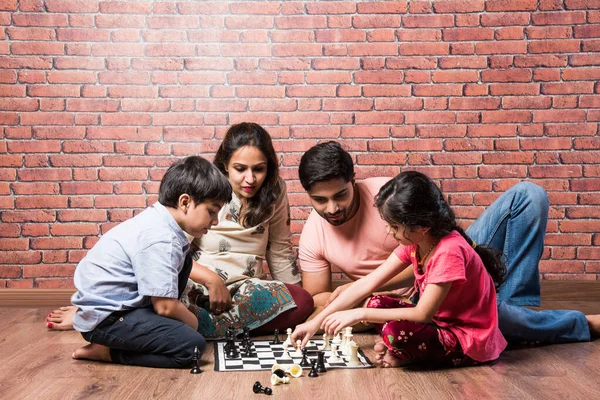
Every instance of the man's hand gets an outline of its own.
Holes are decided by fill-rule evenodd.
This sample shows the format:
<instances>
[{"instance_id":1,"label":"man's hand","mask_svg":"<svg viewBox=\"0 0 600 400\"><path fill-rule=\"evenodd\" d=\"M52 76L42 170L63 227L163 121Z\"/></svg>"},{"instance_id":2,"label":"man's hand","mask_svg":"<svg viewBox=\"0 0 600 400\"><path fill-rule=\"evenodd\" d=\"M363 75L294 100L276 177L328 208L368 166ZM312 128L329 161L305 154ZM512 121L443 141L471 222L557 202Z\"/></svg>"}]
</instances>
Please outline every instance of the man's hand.
<instances>
[{"instance_id":1,"label":"man's hand","mask_svg":"<svg viewBox=\"0 0 600 400\"><path fill-rule=\"evenodd\" d=\"M216 274L214 274L214 277L206 281L205 285L208 290L210 306L209 307L212 313L217 315L230 309L231 308L232 300L231 295L227 287L221 278Z\"/></svg>"},{"instance_id":2,"label":"man's hand","mask_svg":"<svg viewBox=\"0 0 600 400\"><path fill-rule=\"evenodd\" d=\"M332 292L327 301L325 305L326 308L331 302L332 302L345 290L354 282L349 282L349 283L342 285L338 287Z\"/></svg>"}]
</instances>

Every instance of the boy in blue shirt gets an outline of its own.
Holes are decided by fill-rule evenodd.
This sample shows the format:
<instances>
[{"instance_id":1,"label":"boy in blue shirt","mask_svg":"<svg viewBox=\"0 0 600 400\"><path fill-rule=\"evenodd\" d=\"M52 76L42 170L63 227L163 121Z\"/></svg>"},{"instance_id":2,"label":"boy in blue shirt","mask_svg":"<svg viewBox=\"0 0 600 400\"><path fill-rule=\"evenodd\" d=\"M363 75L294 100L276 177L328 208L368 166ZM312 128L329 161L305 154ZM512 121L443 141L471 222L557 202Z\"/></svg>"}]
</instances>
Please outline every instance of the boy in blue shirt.
<instances>
[{"instance_id":1,"label":"boy in blue shirt","mask_svg":"<svg viewBox=\"0 0 600 400\"><path fill-rule=\"evenodd\" d=\"M210 162L198 156L192 156L176 162L165 173L160 185L158 202L133 218L118 225L105 234L80 262L75 270L74 281L77 291L71 299L77 310L73 319L73 326L90 344L77 349L73 354L74 359L87 359L131 365L168 368L189 367L195 346L203 353L206 341L197 331L198 320L179 300L188 279L192 264L187 234L198 237L206 233L210 227L217 224L219 211L223 204L231 199L231 188L226 177Z\"/></svg>"}]
</instances>

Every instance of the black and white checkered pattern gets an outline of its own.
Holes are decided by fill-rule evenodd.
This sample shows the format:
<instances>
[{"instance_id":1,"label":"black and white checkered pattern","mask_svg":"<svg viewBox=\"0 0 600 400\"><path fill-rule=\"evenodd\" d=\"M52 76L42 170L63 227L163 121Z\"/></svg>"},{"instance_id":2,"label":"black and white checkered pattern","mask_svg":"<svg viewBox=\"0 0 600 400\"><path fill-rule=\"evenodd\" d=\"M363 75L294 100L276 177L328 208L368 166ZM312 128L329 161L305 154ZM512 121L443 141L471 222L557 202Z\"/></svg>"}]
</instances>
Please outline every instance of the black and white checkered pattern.
<instances>
[{"instance_id":1,"label":"black and white checkered pattern","mask_svg":"<svg viewBox=\"0 0 600 400\"><path fill-rule=\"evenodd\" d=\"M293 347L288 347L288 353L292 359L281 359L283 352L282 344L272 344L266 340L252 341L254 351L252 357L245 357L242 350L238 358L227 358L224 348L226 343L225 341L218 341L214 343L215 365L215 371L239 371L270 370L275 363L282 365L300 364L302 356L295 356ZM369 368L374 366L371 362L364 354L361 349L358 349L358 355L361 365L357 366L351 366L347 364L349 357L338 352L341 361L330 365L327 361L331 354L331 350L325 351L325 366L327 369L344 368ZM323 345L323 340L317 339L310 340L306 347L308 353L307 355L310 360L317 360L317 352ZM239 347L241 342L237 341L235 345Z\"/></svg>"}]
</instances>

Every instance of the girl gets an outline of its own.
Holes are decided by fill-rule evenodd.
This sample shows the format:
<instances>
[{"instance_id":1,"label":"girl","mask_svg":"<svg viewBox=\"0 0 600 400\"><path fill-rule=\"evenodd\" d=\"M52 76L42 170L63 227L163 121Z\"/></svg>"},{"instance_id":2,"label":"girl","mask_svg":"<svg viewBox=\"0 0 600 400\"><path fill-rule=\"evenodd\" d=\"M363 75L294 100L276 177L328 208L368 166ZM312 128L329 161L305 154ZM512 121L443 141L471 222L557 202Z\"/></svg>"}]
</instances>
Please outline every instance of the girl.
<instances>
[{"instance_id":1,"label":"girl","mask_svg":"<svg viewBox=\"0 0 600 400\"><path fill-rule=\"evenodd\" d=\"M314 319L297 327L292 336L293 340L302 338L303 346L320 326L331 336L336 334L344 327L353 325L360 321L372 322L381 333L382 340L375 345L378 363L385 367L394 367L411 363L422 363L431 366L450 366L469 365L495 360L507 344L498 327L495 286L502 281L505 269L499 254L474 243L456 223L455 215L432 180L419 172L402 172L382 187L375 200L381 216L389 225L389 231L400 244L383 264L367 276L355 282ZM367 308L349 309L399 273L405 282L413 280L420 299L413 305L388 296L377 295L368 300Z\"/></svg>"},{"instance_id":2,"label":"girl","mask_svg":"<svg viewBox=\"0 0 600 400\"><path fill-rule=\"evenodd\" d=\"M233 190L232 200L219 211L219 223L200 238L193 239L194 261L187 288L182 300L199 320L198 331L207 339L223 339L229 327L239 333L246 328L257 334L272 334L274 329L282 330L304 321L313 309L313 297L298 284L301 280L291 243L289 204L284 181L279 176L278 160L269 135L265 129L254 123L241 123L230 127L216 153L214 163L228 178ZM70 306L54 310L46 320L48 328L54 330L72 330L72 316L77 308ZM274 280L265 280L262 260L266 260L271 275Z\"/></svg>"},{"instance_id":3,"label":"girl","mask_svg":"<svg viewBox=\"0 0 600 400\"><path fill-rule=\"evenodd\" d=\"M199 319L198 331L209 339L224 338L228 328L234 328L237 334L246 328L256 334L273 333L274 329L284 329L304 321L313 309L312 296L298 284L301 279L292 250L289 205L284 181L279 176L278 160L269 135L265 129L255 123L241 123L230 127L216 154L214 163L228 178L233 190L232 201L224 206L219 213L219 223L200 238L195 239L192 244L197 250L194 254L195 263L189 278L195 282L189 293L189 306ZM262 260L266 260L270 273L274 280L265 280Z\"/></svg>"}]
</instances>

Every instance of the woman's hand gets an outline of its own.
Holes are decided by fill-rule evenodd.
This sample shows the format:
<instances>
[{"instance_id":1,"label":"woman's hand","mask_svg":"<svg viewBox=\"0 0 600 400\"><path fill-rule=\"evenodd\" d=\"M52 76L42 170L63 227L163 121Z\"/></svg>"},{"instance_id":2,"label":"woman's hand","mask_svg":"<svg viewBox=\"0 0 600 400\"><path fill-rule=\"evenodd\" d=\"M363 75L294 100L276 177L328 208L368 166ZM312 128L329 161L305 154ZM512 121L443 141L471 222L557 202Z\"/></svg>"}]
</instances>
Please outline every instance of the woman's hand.
<instances>
[{"instance_id":1,"label":"woman's hand","mask_svg":"<svg viewBox=\"0 0 600 400\"><path fill-rule=\"evenodd\" d=\"M205 286L207 287L208 291L210 306L210 311L214 314L218 315L230 309L231 308L232 300L231 295L227 287L223 281L218 275L214 274L213 278L206 281Z\"/></svg>"},{"instance_id":2,"label":"woman's hand","mask_svg":"<svg viewBox=\"0 0 600 400\"><path fill-rule=\"evenodd\" d=\"M327 333L328 337L333 337L339 333L343 328L354 325L364 319L365 315L365 309L360 308L354 309L336 312L326 317L320 327Z\"/></svg>"},{"instance_id":3,"label":"woman's hand","mask_svg":"<svg viewBox=\"0 0 600 400\"><path fill-rule=\"evenodd\" d=\"M318 323L313 319L297 326L294 330L291 336L292 341L292 345L295 346L296 340L301 340L301 348L304 348L313 335L315 334L319 327Z\"/></svg>"}]
</instances>

